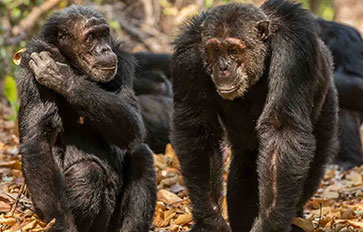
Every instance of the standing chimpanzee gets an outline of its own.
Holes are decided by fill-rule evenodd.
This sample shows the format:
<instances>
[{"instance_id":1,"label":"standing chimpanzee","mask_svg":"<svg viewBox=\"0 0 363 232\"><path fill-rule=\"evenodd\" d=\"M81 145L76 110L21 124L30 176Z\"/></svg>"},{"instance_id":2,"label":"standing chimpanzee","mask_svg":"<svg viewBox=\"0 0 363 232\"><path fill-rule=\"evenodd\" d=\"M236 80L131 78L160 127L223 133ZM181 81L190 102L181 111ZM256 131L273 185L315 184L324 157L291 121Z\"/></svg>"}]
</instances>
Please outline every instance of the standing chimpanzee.
<instances>
[{"instance_id":1,"label":"standing chimpanzee","mask_svg":"<svg viewBox=\"0 0 363 232\"><path fill-rule=\"evenodd\" d=\"M359 32L352 27L338 23L322 19L318 19L320 34L322 39L331 51L333 56L335 66L334 75L334 79L338 94L340 108L339 115L339 129L340 133L339 138L340 146L340 150L337 156L336 161L339 165L345 169L349 169L355 166L360 166L363 162L363 154L360 136L360 127L363 122L363 41Z\"/></svg>"},{"instance_id":2,"label":"standing chimpanzee","mask_svg":"<svg viewBox=\"0 0 363 232\"><path fill-rule=\"evenodd\" d=\"M134 54L138 64L136 69L135 78L133 85L133 88L138 99L142 116L146 130L146 139L145 141L155 153L164 153L166 145L170 142L169 137L171 126L171 115L173 108L173 97L171 84L167 77L170 73L169 66L171 56L167 54L157 54L144 52Z\"/></svg>"},{"instance_id":3,"label":"standing chimpanzee","mask_svg":"<svg viewBox=\"0 0 363 232\"><path fill-rule=\"evenodd\" d=\"M337 99L332 77L332 59L328 49L318 37L314 17L298 4L282 0L269 0L259 8L245 4L234 4L222 5L193 18L182 28L181 33L174 42L174 52L171 64L172 79L174 96L174 112L171 139L181 163L181 168L193 207L193 215L195 223L191 231L210 231L224 232L230 230L221 215L222 163L220 144L224 130L232 147L233 156L229 172L227 193L228 211L232 232L279 232L290 231L292 219L297 215L301 216L305 202L314 194L324 173L324 166L337 149Z\"/></svg>"},{"instance_id":4,"label":"standing chimpanzee","mask_svg":"<svg viewBox=\"0 0 363 232\"><path fill-rule=\"evenodd\" d=\"M114 41L109 34L109 27L102 15L90 8L79 6L72 6L53 15L43 27L39 38L30 42L22 60L22 74L18 76L21 98L21 104L19 112L19 128L23 170L37 213L47 221L56 218L52 231L98 231L114 231L147 232L152 220L156 195L155 177L152 154L149 148L142 143L145 131L131 84L134 71L134 62L133 57L120 49L120 44Z\"/></svg>"}]
</instances>

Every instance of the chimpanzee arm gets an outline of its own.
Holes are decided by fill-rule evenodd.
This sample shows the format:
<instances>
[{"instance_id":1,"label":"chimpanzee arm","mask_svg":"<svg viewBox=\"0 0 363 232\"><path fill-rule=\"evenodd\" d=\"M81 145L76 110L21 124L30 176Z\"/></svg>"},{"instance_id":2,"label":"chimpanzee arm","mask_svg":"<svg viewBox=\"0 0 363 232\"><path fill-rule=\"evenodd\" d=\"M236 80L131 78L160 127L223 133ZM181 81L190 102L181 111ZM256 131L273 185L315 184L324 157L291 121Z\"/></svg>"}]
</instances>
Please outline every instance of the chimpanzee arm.
<instances>
[{"instance_id":1,"label":"chimpanzee arm","mask_svg":"<svg viewBox=\"0 0 363 232\"><path fill-rule=\"evenodd\" d=\"M251 232L264 231L268 228L272 228L271 231L281 231L289 225L296 213L296 207L297 203L302 196L304 183L309 171L310 163L313 159L316 146L311 119L311 107L312 100L307 97L313 95L306 92L310 89L308 84L303 81L295 84L287 80L293 76L285 75L278 75L282 70L277 67L270 72L269 96L263 112L259 119L257 129L260 140L260 144L258 162L259 184L259 204L260 206L259 215Z\"/></svg>"},{"instance_id":2,"label":"chimpanzee arm","mask_svg":"<svg viewBox=\"0 0 363 232\"><path fill-rule=\"evenodd\" d=\"M33 71L38 82L47 87L54 90L65 97L68 102L74 107L85 120L89 120L93 127L109 141L122 148L132 148L141 142L144 136L145 131L140 112L137 107L137 101L132 91L127 85L121 86L117 93L104 90L95 83L89 81L84 77L76 75L68 64L56 62L45 52L35 53L31 55L32 59L29 64Z\"/></svg>"},{"instance_id":3,"label":"chimpanzee arm","mask_svg":"<svg viewBox=\"0 0 363 232\"><path fill-rule=\"evenodd\" d=\"M218 117L218 111L215 100L212 96L217 97L214 85L203 69L203 63L200 55L196 49L184 49L187 47L184 41L192 41L197 44L200 39L200 33L195 33L199 35L182 34L178 40L171 66L174 96L174 111L171 136L171 141L180 161L182 173L187 187L189 191L191 201L193 205L194 231L229 231L229 228L221 216L221 205L222 181L221 177L222 163L217 161L221 159L220 143L222 139L222 129Z\"/></svg>"},{"instance_id":4,"label":"chimpanzee arm","mask_svg":"<svg viewBox=\"0 0 363 232\"><path fill-rule=\"evenodd\" d=\"M286 231L286 225L290 225L296 213L296 207L303 194L304 184L309 172L310 164L314 158L316 150L316 139L313 133L313 120L319 117L327 93L332 83L331 71L332 67L330 54L325 46L317 39L314 29L313 19L307 12L300 10L297 5L282 4L276 7L271 1L265 3L262 7L271 18L272 24L276 19L278 31L271 38L271 62L269 70L269 91L266 104L258 122L257 129L260 140L258 167L259 179L259 196L260 204L259 215L253 227L251 232L264 231ZM330 106L333 112L336 108L334 104ZM276 10L279 6L282 9Z\"/></svg>"},{"instance_id":5,"label":"chimpanzee arm","mask_svg":"<svg viewBox=\"0 0 363 232\"><path fill-rule=\"evenodd\" d=\"M193 103L179 102L178 99L175 103L175 110L173 120L173 130L171 140L179 159L185 183L188 189L193 206L193 217L197 225L214 225L215 231L225 231L223 227L224 223L220 215L221 209L221 182L221 163L212 167L212 160L217 159L221 156L220 143L222 138L222 134L215 111L208 114L199 110L197 105L195 105L196 101ZM212 230L213 228L203 228L199 230ZM213 111L213 107L207 110ZM207 104L205 102L200 104Z\"/></svg>"},{"instance_id":6,"label":"chimpanzee arm","mask_svg":"<svg viewBox=\"0 0 363 232\"><path fill-rule=\"evenodd\" d=\"M86 120L90 120L91 124L95 128L108 140L122 148L133 148L135 145L140 143L144 137L145 131L140 112L137 106L137 101L131 89L125 87L121 89L116 93L106 91L102 89L95 84L80 77L75 77L73 84L71 86L63 95Z\"/></svg>"},{"instance_id":7,"label":"chimpanzee arm","mask_svg":"<svg viewBox=\"0 0 363 232\"><path fill-rule=\"evenodd\" d=\"M70 211L65 200L64 183L60 170L53 157L52 150L52 144L56 138L58 131L57 129L62 127L60 117L58 116L57 107L52 97L51 91L37 83L29 71L26 71L19 81L21 103L19 113L20 152L22 155L22 166L27 185L32 193L32 198L36 208L40 209L47 223L55 217L57 221L53 227L54 231L77 231Z\"/></svg>"},{"instance_id":8,"label":"chimpanzee arm","mask_svg":"<svg viewBox=\"0 0 363 232\"><path fill-rule=\"evenodd\" d=\"M336 86L338 92L339 100L339 105L343 108L360 111L363 111L363 77L348 75L350 74L345 74L341 72L335 72L334 75L334 82Z\"/></svg>"}]
</instances>

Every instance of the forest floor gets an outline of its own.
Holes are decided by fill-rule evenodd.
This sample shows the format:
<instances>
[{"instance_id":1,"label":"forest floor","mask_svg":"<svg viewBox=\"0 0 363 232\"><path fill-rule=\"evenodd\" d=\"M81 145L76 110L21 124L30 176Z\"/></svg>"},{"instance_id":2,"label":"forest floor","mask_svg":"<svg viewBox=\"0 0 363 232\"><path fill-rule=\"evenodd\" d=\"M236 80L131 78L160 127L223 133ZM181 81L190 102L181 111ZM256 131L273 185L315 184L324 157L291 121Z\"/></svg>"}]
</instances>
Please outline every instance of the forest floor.
<instances>
[{"instance_id":1,"label":"forest floor","mask_svg":"<svg viewBox=\"0 0 363 232\"><path fill-rule=\"evenodd\" d=\"M338 232L363 231L363 166L348 171L342 172L333 167L329 168L321 185L315 196L306 204L305 219L295 218L294 223L299 226L305 231L328 232ZM24 178L21 171L21 164L19 152L19 142L15 123L7 120L11 113L7 107L0 105L0 159L0 232L31 231L48 231L54 220L47 224L41 221L33 212L30 198L24 182ZM183 185L183 180L179 170L179 165L175 154L169 145L164 155L154 155L158 188L156 209L153 227L151 231L166 232L188 231L192 223L191 208L186 190ZM223 177L226 179L230 154L225 153L226 165ZM224 217L227 218L226 211L226 204L224 201Z\"/></svg>"}]
</instances>

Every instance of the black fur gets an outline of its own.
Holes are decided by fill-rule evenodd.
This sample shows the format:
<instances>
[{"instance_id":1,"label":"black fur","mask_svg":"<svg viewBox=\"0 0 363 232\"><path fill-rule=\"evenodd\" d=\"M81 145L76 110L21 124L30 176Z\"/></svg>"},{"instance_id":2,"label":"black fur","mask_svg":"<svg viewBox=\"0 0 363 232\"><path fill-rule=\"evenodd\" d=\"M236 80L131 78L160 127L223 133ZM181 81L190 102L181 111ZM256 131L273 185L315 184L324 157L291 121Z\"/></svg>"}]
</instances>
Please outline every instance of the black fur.
<instances>
[{"instance_id":1,"label":"black fur","mask_svg":"<svg viewBox=\"0 0 363 232\"><path fill-rule=\"evenodd\" d=\"M164 153L166 145L170 142L169 136L171 125L171 115L173 108L173 97L171 84L166 76L170 73L169 69L170 57L172 56L165 54L156 54L144 52L134 54L138 64L135 75L136 75L133 87L139 101L142 115L146 130L146 142L155 153Z\"/></svg>"},{"instance_id":2,"label":"black fur","mask_svg":"<svg viewBox=\"0 0 363 232\"><path fill-rule=\"evenodd\" d=\"M332 64L330 52L318 38L315 21L310 13L302 9L300 5L281 0L269 0L260 8L242 4L232 4L220 6L194 17L181 29L181 33L174 42L174 52L171 64L172 80L174 96L174 109L171 139L181 164L182 171L193 207L194 226L191 231L229 231L228 227L221 216L222 166L220 143L225 131L232 146L233 155L228 182L227 201L231 229L235 232L277 232L290 231L292 219L297 215L301 216L304 204L315 192L324 173L324 166L337 151L337 106L336 92L332 78ZM256 50L261 46L266 47L265 54L253 60L252 65L262 63L264 71L255 84L249 87L243 96L233 100L224 100L217 94L215 86L204 65L204 52L202 32L209 35L217 34L221 36L224 29L231 29L233 35L247 42L246 49ZM261 37L255 26L262 20L269 20L269 33L265 33ZM215 31L203 31L204 27L215 28ZM267 37L262 46L258 39Z\"/></svg>"},{"instance_id":3,"label":"black fur","mask_svg":"<svg viewBox=\"0 0 363 232\"><path fill-rule=\"evenodd\" d=\"M169 54L158 54L147 52L139 52L134 54L135 59L136 58L138 65L136 68L137 73L146 71L150 71L156 73L161 73L165 75L169 80L170 76L170 71L169 62L170 64L171 55Z\"/></svg>"},{"instance_id":4,"label":"black fur","mask_svg":"<svg viewBox=\"0 0 363 232\"><path fill-rule=\"evenodd\" d=\"M318 23L321 37L332 53L335 65L334 74L334 80L338 93L340 109L339 116L339 124L340 134L339 138L340 146L340 150L335 161L344 169L348 169L363 164L363 153L359 130L363 120L363 41L359 32L355 29L346 25L322 19L318 19Z\"/></svg>"},{"instance_id":5,"label":"black fur","mask_svg":"<svg viewBox=\"0 0 363 232\"><path fill-rule=\"evenodd\" d=\"M102 18L100 14L90 8L78 6L72 6L53 15L43 27L40 37L30 42L27 47L27 51L22 55L21 72L17 75L21 101L19 115L20 151L22 155L23 172L37 213L47 222L56 217L56 222L50 231L84 232L91 231L147 231L152 221L156 196L155 177L152 154L149 148L142 143L145 131L131 84L134 73L134 60L132 56L121 50L119 43L112 41L111 46L118 59L118 68L114 79L107 83L97 83L91 80L87 76L78 74L77 66L72 68L78 76L71 83L72 89L66 97L39 84L29 66L30 56L33 52L49 51L54 60L64 63L72 63L55 51L57 46L57 30L64 21L75 16L83 18L95 17Z\"/></svg>"}]
</instances>

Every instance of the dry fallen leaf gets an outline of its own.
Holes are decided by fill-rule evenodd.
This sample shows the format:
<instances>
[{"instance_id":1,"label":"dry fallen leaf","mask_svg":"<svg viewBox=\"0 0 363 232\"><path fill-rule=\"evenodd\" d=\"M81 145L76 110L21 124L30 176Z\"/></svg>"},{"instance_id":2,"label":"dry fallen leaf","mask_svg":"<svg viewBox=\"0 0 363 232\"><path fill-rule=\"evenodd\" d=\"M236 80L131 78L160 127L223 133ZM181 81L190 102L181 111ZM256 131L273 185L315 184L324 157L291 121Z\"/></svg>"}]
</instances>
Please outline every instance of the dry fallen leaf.
<instances>
[{"instance_id":1,"label":"dry fallen leaf","mask_svg":"<svg viewBox=\"0 0 363 232\"><path fill-rule=\"evenodd\" d=\"M175 224L180 225L184 225L189 223L192 222L192 218L193 219L191 214L188 214L184 215L179 215L175 221L174 222Z\"/></svg>"},{"instance_id":2,"label":"dry fallen leaf","mask_svg":"<svg viewBox=\"0 0 363 232\"><path fill-rule=\"evenodd\" d=\"M166 204L170 205L175 203L180 202L183 200L175 194L167 190L165 190L163 189L158 191L157 196L158 200L159 200L165 203Z\"/></svg>"}]
</instances>

